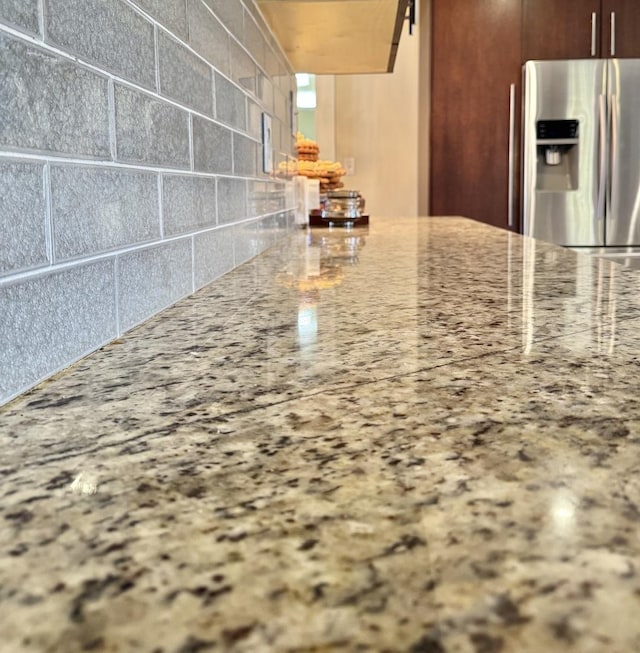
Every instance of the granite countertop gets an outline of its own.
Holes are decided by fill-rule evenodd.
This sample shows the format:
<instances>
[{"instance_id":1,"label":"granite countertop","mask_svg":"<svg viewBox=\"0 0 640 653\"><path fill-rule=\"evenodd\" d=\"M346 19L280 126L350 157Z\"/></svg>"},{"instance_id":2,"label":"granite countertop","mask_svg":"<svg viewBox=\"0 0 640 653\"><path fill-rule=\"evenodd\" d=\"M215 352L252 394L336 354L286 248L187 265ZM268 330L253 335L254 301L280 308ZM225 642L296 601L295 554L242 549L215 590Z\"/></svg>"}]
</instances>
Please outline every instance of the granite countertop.
<instances>
[{"instance_id":1,"label":"granite countertop","mask_svg":"<svg viewBox=\"0 0 640 653\"><path fill-rule=\"evenodd\" d=\"M640 650L640 272L460 218L382 220L374 217L368 229L300 232L0 410L1 475L0 502L0 649L2 653L91 651L147 653L376 651L426 653L476 653L561 651L623 653Z\"/></svg>"}]
</instances>

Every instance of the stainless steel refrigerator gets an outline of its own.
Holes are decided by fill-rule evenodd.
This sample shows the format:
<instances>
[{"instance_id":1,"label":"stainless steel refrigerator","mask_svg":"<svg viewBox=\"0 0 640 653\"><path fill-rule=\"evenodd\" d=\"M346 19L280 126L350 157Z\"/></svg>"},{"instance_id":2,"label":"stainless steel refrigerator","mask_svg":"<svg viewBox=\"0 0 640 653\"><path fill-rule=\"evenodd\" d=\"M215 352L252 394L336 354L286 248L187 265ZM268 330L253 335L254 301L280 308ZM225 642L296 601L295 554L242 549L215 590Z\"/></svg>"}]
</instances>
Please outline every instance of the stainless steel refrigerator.
<instances>
[{"instance_id":1,"label":"stainless steel refrigerator","mask_svg":"<svg viewBox=\"0 0 640 653\"><path fill-rule=\"evenodd\" d=\"M524 65L524 91L523 230L525 234L563 245L578 247L640 247L640 59L601 59L597 60L529 61Z\"/></svg>"}]
</instances>

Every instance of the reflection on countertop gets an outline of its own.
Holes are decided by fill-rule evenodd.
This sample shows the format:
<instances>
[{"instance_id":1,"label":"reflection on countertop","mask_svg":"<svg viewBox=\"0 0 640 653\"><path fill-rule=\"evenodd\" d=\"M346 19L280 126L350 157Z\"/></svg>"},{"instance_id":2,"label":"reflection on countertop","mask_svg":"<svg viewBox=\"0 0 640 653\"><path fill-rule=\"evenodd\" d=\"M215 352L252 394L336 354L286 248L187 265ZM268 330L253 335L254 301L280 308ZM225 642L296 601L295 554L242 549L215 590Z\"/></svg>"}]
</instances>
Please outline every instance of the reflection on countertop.
<instances>
[{"instance_id":1,"label":"reflection on countertop","mask_svg":"<svg viewBox=\"0 0 640 653\"><path fill-rule=\"evenodd\" d=\"M640 273L610 262L459 218L375 219L368 229L300 232L0 410L1 474L0 651L133 651L172 653L191 651L426 651L438 653L574 651L620 653L640 650L640 574L640 398L637 393L640 358Z\"/></svg>"}]
</instances>

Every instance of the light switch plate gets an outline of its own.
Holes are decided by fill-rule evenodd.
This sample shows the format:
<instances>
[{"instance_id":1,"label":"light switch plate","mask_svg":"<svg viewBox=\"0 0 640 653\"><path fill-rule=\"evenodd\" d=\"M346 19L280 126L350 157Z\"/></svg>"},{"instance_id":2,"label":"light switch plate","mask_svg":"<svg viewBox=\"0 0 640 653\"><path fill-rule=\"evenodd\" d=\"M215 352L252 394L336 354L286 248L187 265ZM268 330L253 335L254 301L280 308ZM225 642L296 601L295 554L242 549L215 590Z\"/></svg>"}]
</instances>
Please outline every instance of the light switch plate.
<instances>
[{"instance_id":1,"label":"light switch plate","mask_svg":"<svg viewBox=\"0 0 640 653\"><path fill-rule=\"evenodd\" d=\"M271 173L273 169L272 142L272 121L271 116L263 112L262 115L262 131L263 173Z\"/></svg>"}]
</instances>

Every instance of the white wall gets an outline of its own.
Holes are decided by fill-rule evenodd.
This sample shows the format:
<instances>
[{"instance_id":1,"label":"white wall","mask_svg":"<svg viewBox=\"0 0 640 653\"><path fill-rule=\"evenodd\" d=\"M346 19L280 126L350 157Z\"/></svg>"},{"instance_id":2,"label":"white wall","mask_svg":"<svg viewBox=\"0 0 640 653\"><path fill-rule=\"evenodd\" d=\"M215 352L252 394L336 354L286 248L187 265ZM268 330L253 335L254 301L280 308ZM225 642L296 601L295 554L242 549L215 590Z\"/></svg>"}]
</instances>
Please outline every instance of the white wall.
<instances>
[{"instance_id":1,"label":"white wall","mask_svg":"<svg viewBox=\"0 0 640 653\"><path fill-rule=\"evenodd\" d=\"M393 74L345 75L318 79L323 86L318 88L318 140L321 158L332 159L330 132L333 128L335 143L335 158L344 164L346 158L355 158L355 174L345 176L345 187L359 189L367 200L367 212L374 216L415 216L418 212L418 108L419 86L419 26L410 37L405 23ZM332 87L335 94L335 102L321 92L331 93Z\"/></svg>"}]
</instances>

